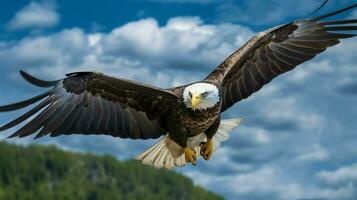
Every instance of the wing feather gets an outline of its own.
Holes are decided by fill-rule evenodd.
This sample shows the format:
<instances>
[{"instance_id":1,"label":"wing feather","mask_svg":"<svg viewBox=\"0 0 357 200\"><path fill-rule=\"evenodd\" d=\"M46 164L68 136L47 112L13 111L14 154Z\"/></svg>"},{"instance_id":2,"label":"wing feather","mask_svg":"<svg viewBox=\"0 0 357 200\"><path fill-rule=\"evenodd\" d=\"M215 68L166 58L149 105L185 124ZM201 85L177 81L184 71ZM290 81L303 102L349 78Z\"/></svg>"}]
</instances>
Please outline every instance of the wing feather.
<instances>
[{"instance_id":1,"label":"wing feather","mask_svg":"<svg viewBox=\"0 0 357 200\"><path fill-rule=\"evenodd\" d=\"M47 135L54 136L73 134L105 134L117 137L139 139L157 138L165 133L164 128L166 121L166 116L178 98L170 91L162 89L136 82L123 79L119 79L92 72L85 72L69 73L67 78L56 81L44 81L30 75L25 72L21 71L22 76L31 83L41 87L52 87L49 91L29 99L21 102L0 107L0 112L12 111L26 107L45 99L29 111L8 123L0 127L0 131L6 130L20 124L28 119L29 121L9 137L24 137L39 132L34 138L38 138Z\"/></svg>"},{"instance_id":2,"label":"wing feather","mask_svg":"<svg viewBox=\"0 0 357 200\"><path fill-rule=\"evenodd\" d=\"M284 25L278 26L255 35L249 41L230 56L215 69L208 77L204 80L221 84L222 92L222 112L237 102L248 97L253 93L257 91L277 76L293 69L298 65L307 61L324 51L329 47L333 46L339 43L341 39L350 38L357 35L352 32L357 30L357 19L337 20L327 21L321 22L320 20L357 7L357 3L350 6L312 19L304 19L295 21Z\"/></svg>"},{"instance_id":3,"label":"wing feather","mask_svg":"<svg viewBox=\"0 0 357 200\"><path fill-rule=\"evenodd\" d=\"M6 124L1 127L0 126L0 131L3 131L13 127L23 122L38 112L45 107L50 104L50 101L47 99L29 111L12 121Z\"/></svg>"},{"instance_id":4,"label":"wing feather","mask_svg":"<svg viewBox=\"0 0 357 200\"><path fill-rule=\"evenodd\" d=\"M4 112L16 110L26 107L39 101L43 99L48 96L51 92L52 91L48 91L32 98L16 103L7 105L5 106L0 106L0 112Z\"/></svg>"}]
</instances>

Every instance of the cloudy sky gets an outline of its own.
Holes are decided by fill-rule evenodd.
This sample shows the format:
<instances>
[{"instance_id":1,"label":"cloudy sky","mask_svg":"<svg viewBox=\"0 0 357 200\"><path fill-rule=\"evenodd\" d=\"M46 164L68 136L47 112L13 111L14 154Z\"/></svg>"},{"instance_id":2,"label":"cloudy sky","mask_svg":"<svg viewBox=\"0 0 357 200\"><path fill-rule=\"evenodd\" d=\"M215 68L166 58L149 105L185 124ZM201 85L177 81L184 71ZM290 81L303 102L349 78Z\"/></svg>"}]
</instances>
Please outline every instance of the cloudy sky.
<instances>
[{"instance_id":1,"label":"cloudy sky","mask_svg":"<svg viewBox=\"0 0 357 200\"><path fill-rule=\"evenodd\" d=\"M17 70L24 69L45 79L62 78L64 73L81 70L96 70L120 77L143 81L157 86L168 87L191 82L202 78L213 69L226 57L257 32L285 22L305 16L320 4L323 0L303 0L299 1L263 0L238 1L228 0L142 0L73 1L66 0L56 1L2 0L0 4L0 105L33 96L43 90L25 84ZM311 61L276 79L250 98L239 103L224 114L224 118L245 117L244 123L232 133L231 138L214 154L210 163L200 160L197 167L188 166L178 171L192 177L196 183L214 191L229 199L253 200L318 199L357 200L357 56L357 39L348 39ZM112 154L121 159L129 159L155 142L121 140L103 136L64 136L56 138L44 138L34 141L30 138L6 140L14 143L27 144L31 143L54 144L64 149L70 150ZM320 13L327 12L357 2L349 0L332 0ZM0 125L6 122L23 111L0 115ZM357 8L353 11L339 15L339 18L357 18ZM2 139L10 134L11 130L0 135Z\"/></svg>"}]
</instances>

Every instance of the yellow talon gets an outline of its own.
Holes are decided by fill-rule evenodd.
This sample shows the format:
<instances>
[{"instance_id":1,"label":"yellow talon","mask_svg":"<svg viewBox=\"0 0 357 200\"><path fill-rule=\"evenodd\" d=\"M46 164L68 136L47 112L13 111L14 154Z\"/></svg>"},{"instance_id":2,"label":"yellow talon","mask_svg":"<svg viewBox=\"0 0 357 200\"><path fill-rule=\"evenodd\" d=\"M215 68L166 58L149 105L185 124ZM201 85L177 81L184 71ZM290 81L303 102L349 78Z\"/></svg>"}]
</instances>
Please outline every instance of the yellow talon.
<instances>
[{"instance_id":1,"label":"yellow talon","mask_svg":"<svg viewBox=\"0 0 357 200\"><path fill-rule=\"evenodd\" d=\"M193 150L187 147L185 147L184 150L186 162L190 162L194 165L196 165L196 158L197 160L196 152Z\"/></svg>"},{"instance_id":2,"label":"yellow talon","mask_svg":"<svg viewBox=\"0 0 357 200\"><path fill-rule=\"evenodd\" d=\"M209 160L210 159L213 152L214 146L213 148L213 143L212 139L208 139L207 142L202 144L201 148L201 152L200 152L202 156L205 160Z\"/></svg>"}]
</instances>

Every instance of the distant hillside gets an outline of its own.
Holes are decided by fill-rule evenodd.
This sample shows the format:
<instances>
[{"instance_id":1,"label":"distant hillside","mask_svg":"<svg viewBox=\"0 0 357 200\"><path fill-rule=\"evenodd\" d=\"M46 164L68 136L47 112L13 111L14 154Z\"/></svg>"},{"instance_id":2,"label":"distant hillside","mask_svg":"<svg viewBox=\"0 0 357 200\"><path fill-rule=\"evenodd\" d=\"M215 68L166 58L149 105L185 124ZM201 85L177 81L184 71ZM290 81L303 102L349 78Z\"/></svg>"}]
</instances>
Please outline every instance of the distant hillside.
<instances>
[{"instance_id":1,"label":"distant hillside","mask_svg":"<svg viewBox=\"0 0 357 200\"><path fill-rule=\"evenodd\" d=\"M0 142L0 199L13 200L20 200L24 199L33 200L42 200L61 199L68 200L72 199L79 200L93 200L97 199L104 200L138 200L179 199L206 200L223 199L213 193L207 191L200 187L194 186L191 180L174 172L163 170L157 170L151 167L145 166L135 161L129 161L121 162L110 156L99 156L95 155L66 152L53 147L33 145L28 147L23 147Z\"/></svg>"}]
</instances>

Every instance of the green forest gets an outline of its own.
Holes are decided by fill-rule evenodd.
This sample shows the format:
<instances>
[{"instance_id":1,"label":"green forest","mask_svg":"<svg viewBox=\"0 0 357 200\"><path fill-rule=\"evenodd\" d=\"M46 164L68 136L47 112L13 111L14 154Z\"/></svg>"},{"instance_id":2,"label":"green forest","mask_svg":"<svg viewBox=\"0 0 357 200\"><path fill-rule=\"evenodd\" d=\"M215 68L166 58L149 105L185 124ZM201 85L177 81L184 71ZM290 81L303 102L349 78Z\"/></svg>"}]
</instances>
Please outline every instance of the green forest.
<instances>
[{"instance_id":1,"label":"green forest","mask_svg":"<svg viewBox=\"0 0 357 200\"><path fill-rule=\"evenodd\" d=\"M69 200L73 199L78 200L94 200L98 199L103 200L139 200L178 199L207 200L221 199L223 198L200 187L194 185L192 181L188 178L175 172L166 170L158 170L133 160L121 161L112 156L102 156L90 154L67 152L52 146L31 145L26 147L0 142L0 199L13 200L49 200L53 199L64 200Z\"/></svg>"}]
</instances>

